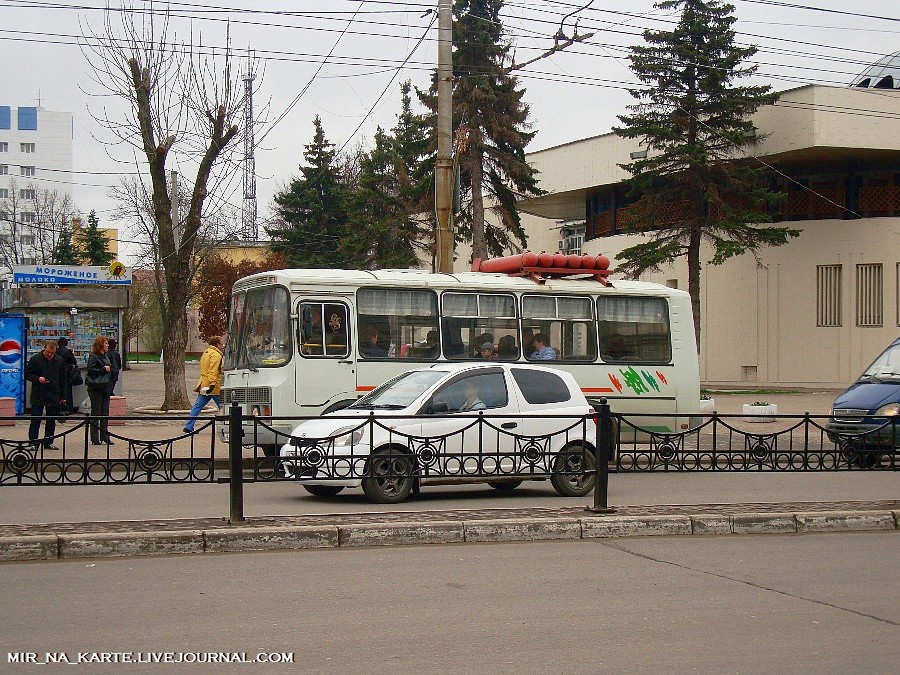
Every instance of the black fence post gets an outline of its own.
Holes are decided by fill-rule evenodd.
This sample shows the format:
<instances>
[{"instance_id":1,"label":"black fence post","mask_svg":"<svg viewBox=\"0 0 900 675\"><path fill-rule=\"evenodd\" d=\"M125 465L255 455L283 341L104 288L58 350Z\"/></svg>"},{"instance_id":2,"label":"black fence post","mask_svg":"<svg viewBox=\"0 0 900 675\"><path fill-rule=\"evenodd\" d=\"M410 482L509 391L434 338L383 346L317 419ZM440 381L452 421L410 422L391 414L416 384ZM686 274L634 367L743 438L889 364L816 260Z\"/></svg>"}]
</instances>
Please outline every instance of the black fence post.
<instances>
[{"instance_id":1,"label":"black fence post","mask_svg":"<svg viewBox=\"0 0 900 675\"><path fill-rule=\"evenodd\" d=\"M587 510L597 513L613 513L616 509L608 507L608 484L609 474L610 444L612 428L612 419L610 406L606 397L601 397L598 403L594 403L594 408L599 414L599 419L596 428L596 444L597 452L593 508L589 506Z\"/></svg>"},{"instance_id":2,"label":"black fence post","mask_svg":"<svg viewBox=\"0 0 900 675\"><path fill-rule=\"evenodd\" d=\"M242 424L242 411L239 404L233 403L229 409L228 416L229 442L230 477L229 483L230 487L230 513L229 522L234 523L244 522L242 448L242 437L243 433Z\"/></svg>"}]
</instances>

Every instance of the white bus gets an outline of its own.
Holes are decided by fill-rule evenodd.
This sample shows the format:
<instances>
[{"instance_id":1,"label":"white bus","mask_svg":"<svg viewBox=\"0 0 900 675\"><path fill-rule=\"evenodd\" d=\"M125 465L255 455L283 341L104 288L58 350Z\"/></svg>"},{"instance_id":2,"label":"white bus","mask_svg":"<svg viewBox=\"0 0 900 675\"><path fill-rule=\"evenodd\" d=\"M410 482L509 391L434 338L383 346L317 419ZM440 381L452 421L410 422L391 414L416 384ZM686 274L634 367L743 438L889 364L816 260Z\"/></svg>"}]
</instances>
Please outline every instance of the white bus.
<instances>
[{"instance_id":1,"label":"white bus","mask_svg":"<svg viewBox=\"0 0 900 675\"><path fill-rule=\"evenodd\" d=\"M223 385L223 403L242 405L243 414L269 418L276 434L261 427L245 431L245 443L258 445L271 457L285 441L295 422L278 417L313 416L345 407L376 386L409 369L438 361L490 360L532 361L534 336L543 337L545 349L540 364L571 372L589 400L607 396L614 412L671 414L672 419L646 418L646 425L661 433L683 431L699 409L699 372L690 299L686 292L644 282L562 278L541 280L496 273L472 272L444 274L415 270L352 271L348 270L292 269L253 274L235 283L232 293ZM489 343L494 351L481 349Z\"/></svg>"}]
</instances>

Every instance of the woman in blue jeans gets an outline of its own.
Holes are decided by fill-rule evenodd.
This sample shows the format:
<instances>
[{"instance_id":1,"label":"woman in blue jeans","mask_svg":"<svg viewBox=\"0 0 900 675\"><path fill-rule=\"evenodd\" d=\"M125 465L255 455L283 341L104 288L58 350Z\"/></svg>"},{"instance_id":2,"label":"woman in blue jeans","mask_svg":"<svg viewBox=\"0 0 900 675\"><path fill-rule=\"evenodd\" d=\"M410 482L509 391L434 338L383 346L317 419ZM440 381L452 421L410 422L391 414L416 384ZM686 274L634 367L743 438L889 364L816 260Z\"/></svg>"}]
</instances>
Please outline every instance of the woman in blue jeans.
<instances>
[{"instance_id":1,"label":"woman in blue jeans","mask_svg":"<svg viewBox=\"0 0 900 675\"><path fill-rule=\"evenodd\" d=\"M219 408L221 408L221 400L220 396L222 383L224 339L220 336L213 336L208 340L209 346L200 359L200 377L195 391L199 394L190 412L190 416L183 429L183 433L193 433L197 417L210 400L214 401Z\"/></svg>"}]
</instances>

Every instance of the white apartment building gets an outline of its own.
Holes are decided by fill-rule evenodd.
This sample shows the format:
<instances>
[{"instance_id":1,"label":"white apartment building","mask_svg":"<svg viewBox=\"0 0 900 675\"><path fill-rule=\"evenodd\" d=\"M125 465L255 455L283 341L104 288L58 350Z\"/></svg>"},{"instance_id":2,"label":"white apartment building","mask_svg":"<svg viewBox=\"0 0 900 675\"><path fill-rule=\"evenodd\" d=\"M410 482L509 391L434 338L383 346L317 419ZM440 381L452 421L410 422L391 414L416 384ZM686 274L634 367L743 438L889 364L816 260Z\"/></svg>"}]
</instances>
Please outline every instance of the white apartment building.
<instances>
[{"instance_id":1,"label":"white apartment building","mask_svg":"<svg viewBox=\"0 0 900 675\"><path fill-rule=\"evenodd\" d=\"M18 264L32 264L46 257L55 239L52 230L58 219L50 215L63 201L72 199L73 141L73 113L48 111L41 107L14 107L0 104L0 268ZM48 203L46 196L56 193L53 203Z\"/></svg>"},{"instance_id":2,"label":"white apartment building","mask_svg":"<svg viewBox=\"0 0 900 675\"><path fill-rule=\"evenodd\" d=\"M842 387L854 380L890 341L900 335L900 89L861 84L855 87L806 86L783 92L778 104L760 109L753 120L761 141L752 153L771 168L773 185L788 196L770 212L775 222L803 232L784 246L760 249L761 267L749 253L712 267L707 250L701 275L701 380L708 385ZM628 234L629 205L622 182L629 176L618 164L629 163L631 153L643 151L636 142L608 133L528 154L547 194L518 202L531 251L573 251L610 256L615 267L617 253L646 235ZM683 259L661 272L646 275L643 279L687 289L687 268Z\"/></svg>"}]
</instances>

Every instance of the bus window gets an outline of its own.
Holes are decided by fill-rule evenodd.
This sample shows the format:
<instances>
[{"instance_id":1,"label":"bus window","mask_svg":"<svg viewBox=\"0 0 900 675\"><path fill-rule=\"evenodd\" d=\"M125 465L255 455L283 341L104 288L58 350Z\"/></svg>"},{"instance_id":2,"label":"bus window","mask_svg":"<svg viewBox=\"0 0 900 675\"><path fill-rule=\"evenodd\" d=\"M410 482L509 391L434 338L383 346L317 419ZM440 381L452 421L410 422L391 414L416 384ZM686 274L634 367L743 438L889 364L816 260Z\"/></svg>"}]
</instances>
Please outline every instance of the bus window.
<instances>
[{"instance_id":1,"label":"bus window","mask_svg":"<svg viewBox=\"0 0 900 675\"><path fill-rule=\"evenodd\" d=\"M494 349L492 359L515 360L519 357L518 338L518 328L515 296L506 294L492 294L445 292L442 296L442 307L444 354L449 359L483 359L482 347L490 342Z\"/></svg>"},{"instance_id":2,"label":"bus window","mask_svg":"<svg viewBox=\"0 0 900 675\"><path fill-rule=\"evenodd\" d=\"M671 361L671 349L670 330L666 300L662 298L607 296L597 298L601 353L601 358L608 362L637 363L667 363Z\"/></svg>"},{"instance_id":3,"label":"bus window","mask_svg":"<svg viewBox=\"0 0 900 675\"><path fill-rule=\"evenodd\" d=\"M343 358L347 357L349 353L348 311L345 305L332 303L310 302L305 301L299 304L299 333L300 353L304 356L325 356Z\"/></svg>"},{"instance_id":4,"label":"bus window","mask_svg":"<svg viewBox=\"0 0 900 675\"><path fill-rule=\"evenodd\" d=\"M435 353L434 345L438 343L437 337L438 323L437 298L435 292L427 290L385 289L371 288L359 290L357 295L358 317L358 349L362 359L393 358L428 358L432 360L437 357L426 355Z\"/></svg>"},{"instance_id":5,"label":"bus window","mask_svg":"<svg viewBox=\"0 0 900 675\"><path fill-rule=\"evenodd\" d=\"M565 362L593 362L597 355L597 339L591 299L586 297L525 295L522 299L523 315L531 318L523 321L523 352L527 358L539 360L557 360ZM545 337L544 348L538 354L533 343L536 335ZM550 359L549 347L552 351L554 358Z\"/></svg>"},{"instance_id":6,"label":"bus window","mask_svg":"<svg viewBox=\"0 0 900 675\"><path fill-rule=\"evenodd\" d=\"M265 288L253 289L235 296L232 303L232 314L226 358L226 368L250 368L282 366L290 361L292 350L290 327L290 310L288 304L288 292L284 287L274 286Z\"/></svg>"}]
</instances>

